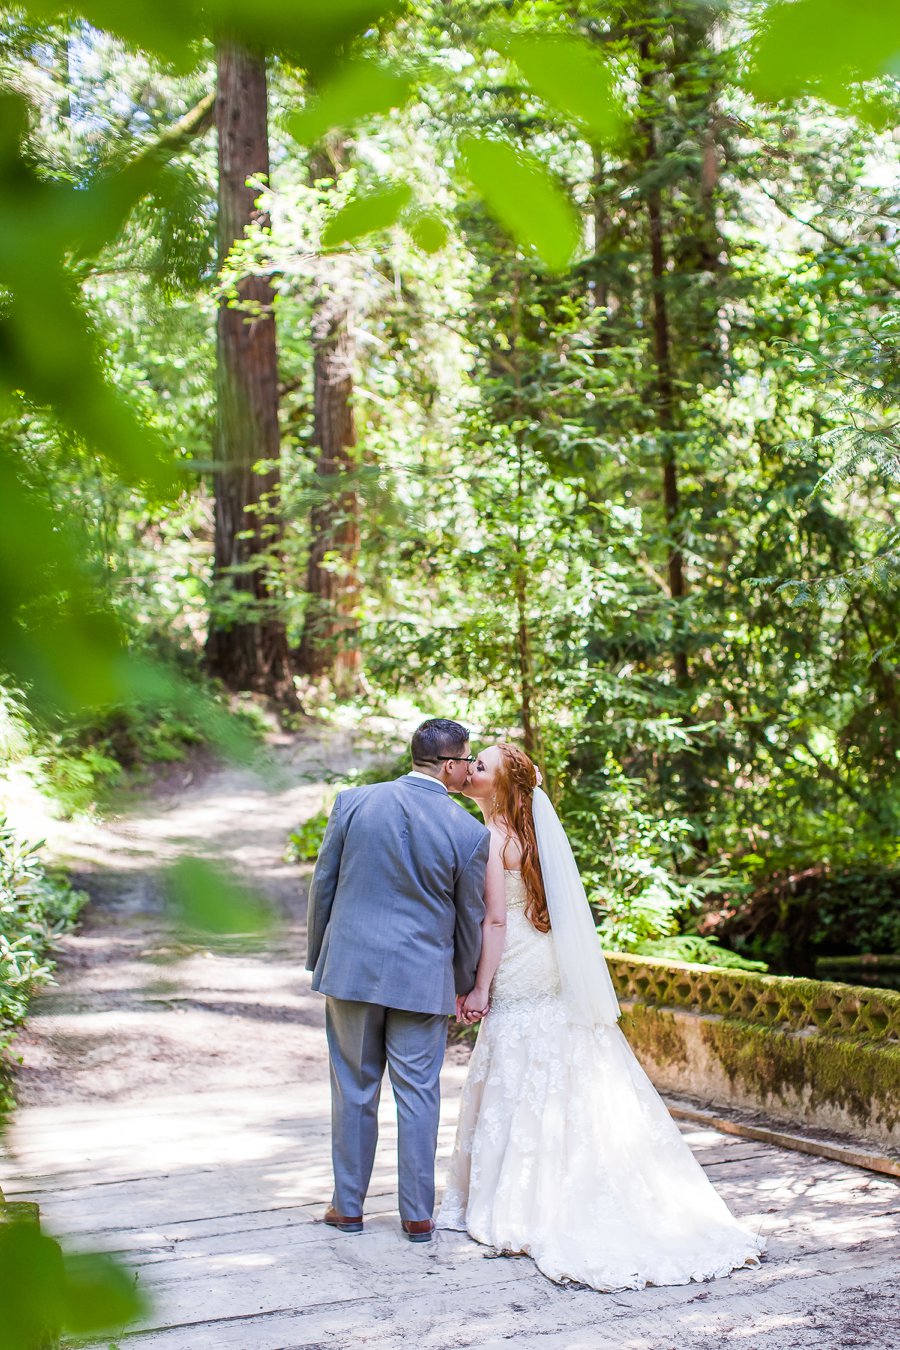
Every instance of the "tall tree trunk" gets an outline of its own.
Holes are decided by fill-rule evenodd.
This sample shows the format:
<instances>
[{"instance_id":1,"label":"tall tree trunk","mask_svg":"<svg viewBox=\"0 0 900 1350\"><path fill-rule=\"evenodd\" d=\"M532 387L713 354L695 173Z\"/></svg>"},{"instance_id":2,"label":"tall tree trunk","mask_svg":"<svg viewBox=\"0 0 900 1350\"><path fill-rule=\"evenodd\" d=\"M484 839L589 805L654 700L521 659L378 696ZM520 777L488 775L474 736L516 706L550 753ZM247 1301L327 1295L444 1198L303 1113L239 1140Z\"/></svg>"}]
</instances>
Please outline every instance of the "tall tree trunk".
<instances>
[{"instance_id":1,"label":"tall tree trunk","mask_svg":"<svg viewBox=\"0 0 900 1350\"><path fill-rule=\"evenodd\" d=\"M281 538L277 353L272 288L266 276L245 276L238 284L237 306L220 301L217 326L217 413L215 437L215 526L214 579L220 598L211 620L206 652L209 666L230 688L257 690L281 700L294 701L287 639L271 584L271 564ZM245 180L269 174L265 59L226 42L217 50L218 208L218 247L220 267L249 224L268 225L268 219L255 208L256 190ZM253 467L261 461L268 466L260 473Z\"/></svg>"},{"instance_id":2,"label":"tall tree trunk","mask_svg":"<svg viewBox=\"0 0 900 1350\"><path fill-rule=\"evenodd\" d=\"M355 611L360 597L357 564L360 544L359 501L354 487L343 481L356 472L356 430L352 403L354 346L345 302L337 295L320 302L313 319L314 372L314 437L318 452L316 475L325 493L311 513L311 543L307 571L308 602L297 662L298 671L313 677L329 676L337 692L350 693L359 681L360 652L356 644Z\"/></svg>"},{"instance_id":3,"label":"tall tree trunk","mask_svg":"<svg viewBox=\"0 0 900 1350\"><path fill-rule=\"evenodd\" d=\"M591 187L591 214L593 230L593 253L594 261L591 296L592 307L608 314L610 297L607 276L602 253L604 242L609 230L609 215L605 197L606 167L604 155L596 147L592 150L593 168ZM601 332L600 339L606 346L607 336Z\"/></svg>"},{"instance_id":4,"label":"tall tree trunk","mask_svg":"<svg viewBox=\"0 0 900 1350\"><path fill-rule=\"evenodd\" d=\"M510 327L512 369L514 385L512 412L515 424L516 474L515 525L513 541L514 562L512 580L516 615L515 636L519 675L520 713L523 735L523 748L529 756L540 761L544 760L539 723L538 693L534 667L533 637L529 620L529 562L523 530L523 523L527 509L526 441L522 421L525 410L522 386L522 355L521 274L516 263L512 285Z\"/></svg>"},{"instance_id":5,"label":"tall tree trunk","mask_svg":"<svg viewBox=\"0 0 900 1350\"><path fill-rule=\"evenodd\" d=\"M516 525L515 550L514 592L516 612L516 649L519 669L520 691L520 706L524 751L533 758L543 758L538 727L536 721L536 695L533 663L532 636L528 616L528 562L524 549L520 517ZM524 509L524 447L517 435L518 460L517 501L520 512Z\"/></svg>"},{"instance_id":6,"label":"tall tree trunk","mask_svg":"<svg viewBox=\"0 0 900 1350\"><path fill-rule=\"evenodd\" d=\"M297 670L316 679L327 675L338 694L353 694L359 687L361 656L357 642L356 614L360 596L358 565L360 542L360 506L353 478L358 469L353 394L355 348L350 322L350 308L347 283L342 277L325 277L312 320L314 363L314 443L318 451L316 475L324 496L311 513L311 541L306 583L308 602L297 657ZM335 139L312 157L311 174L313 182L336 176L343 168L344 142Z\"/></svg>"},{"instance_id":7,"label":"tall tree trunk","mask_svg":"<svg viewBox=\"0 0 900 1350\"><path fill-rule=\"evenodd\" d=\"M673 434L676 426L676 410L672 369L670 335L666 301L666 278L668 267L665 246L661 192L656 181L658 151L653 113L654 78L651 65L652 54L648 38L642 36L639 46L642 73L641 79L646 106L645 135L646 168L649 180L646 196L650 241L652 313L657 415L663 448L663 496L665 517L669 533L667 576L670 596L677 609L686 592L682 553L679 538L679 493ZM673 663L678 683L687 683L689 674L687 657L681 636L677 634L673 647Z\"/></svg>"}]
</instances>

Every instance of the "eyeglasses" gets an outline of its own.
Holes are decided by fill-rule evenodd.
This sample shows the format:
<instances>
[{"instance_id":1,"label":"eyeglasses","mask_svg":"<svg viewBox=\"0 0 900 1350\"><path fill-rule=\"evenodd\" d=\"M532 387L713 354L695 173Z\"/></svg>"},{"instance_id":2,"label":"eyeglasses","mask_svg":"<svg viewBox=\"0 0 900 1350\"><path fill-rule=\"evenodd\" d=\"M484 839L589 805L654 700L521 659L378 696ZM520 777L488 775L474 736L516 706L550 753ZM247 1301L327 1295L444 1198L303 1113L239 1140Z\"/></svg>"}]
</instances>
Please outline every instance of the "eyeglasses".
<instances>
[{"instance_id":1,"label":"eyeglasses","mask_svg":"<svg viewBox=\"0 0 900 1350\"><path fill-rule=\"evenodd\" d=\"M478 756L474 755L466 756L434 756L432 762L440 761L473 763L477 760Z\"/></svg>"}]
</instances>

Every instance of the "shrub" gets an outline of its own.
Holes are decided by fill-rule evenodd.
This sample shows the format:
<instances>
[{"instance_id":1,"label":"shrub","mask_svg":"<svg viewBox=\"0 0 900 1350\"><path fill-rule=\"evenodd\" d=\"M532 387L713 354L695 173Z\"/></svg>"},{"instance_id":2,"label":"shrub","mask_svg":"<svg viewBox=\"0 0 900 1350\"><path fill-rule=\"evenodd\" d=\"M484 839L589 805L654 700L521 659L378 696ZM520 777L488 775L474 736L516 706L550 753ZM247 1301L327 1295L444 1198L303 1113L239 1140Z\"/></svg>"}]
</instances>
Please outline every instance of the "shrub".
<instances>
[{"instance_id":1,"label":"shrub","mask_svg":"<svg viewBox=\"0 0 900 1350\"><path fill-rule=\"evenodd\" d=\"M690 933L683 933L668 937L640 942L631 949L635 954L654 956L677 961L762 972L768 972L767 963L750 959L726 948L721 947L715 938L709 938Z\"/></svg>"},{"instance_id":2,"label":"shrub","mask_svg":"<svg viewBox=\"0 0 900 1350\"><path fill-rule=\"evenodd\" d=\"M872 953L887 955L900 955L900 868L863 862L851 867L817 865L762 879L750 897L740 903L720 905L698 925L704 932L715 928L716 935L749 955L766 959L778 972L815 976L817 956L848 956Z\"/></svg>"},{"instance_id":3,"label":"shrub","mask_svg":"<svg viewBox=\"0 0 900 1350\"><path fill-rule=\"evenodd\" d=\"M291 862L314 861L318 853L328 820L328 812L321 810L290 832L285 852L285 860Z\"/></svg>"},{"instance_id":4,"label":"shrub","mask_svg":"<svg viewBox=\"0 0 900 1350\"><path fill-rule=\"evenodd\" d=\"M72 889L64 879L47 868L41 857L43 843L27 844L18 838L4 817L0 816L0 1056L7 1049L17 1027L24 1021L30 996L36 988L52 979L53 963L48 956L56 939L71 926L87 897L82 893ZM0 1076L0 1107L9 1105L9 1094Z\"/></svg>"},{"instance_id":5,"label":"shrub","mask_svg":"<svg viewBox=\"0 0 900 1350\"><path fill-rule=\"evenodd\" d=\"M107 801L111 791L129 775L138 779L151 766L182 762L199 746L249 762L254 758L264 737L277 723L250 698L242 700L224 693L211 681L191 685L171 683L170 697L146 704L112 705L82 714L79 718L42 720L30 717L21 696L0 685L0 768L17 763L54 802L65 818L88 812Z\"/></svg>"},{"instance_id":6,"label":"shrub","mask_svg":"<svg viewBox=\"0 0 900 1350\"><path fill-rule=\"evenodd\" d=\"M671 959L749 969L765 969L765 965L718 946L717 942L685 931L711 891L716 893L726 881L739 887L737 879L723 876L721 868L707 864L700 869L690 819L673 814L661 819L647 800L642 783L627 776L612 754L606 760L567 785L560 811L578 861L588 897L599 920L598 931L605 950L666 957Z\"/></svg>"}]
</instances>

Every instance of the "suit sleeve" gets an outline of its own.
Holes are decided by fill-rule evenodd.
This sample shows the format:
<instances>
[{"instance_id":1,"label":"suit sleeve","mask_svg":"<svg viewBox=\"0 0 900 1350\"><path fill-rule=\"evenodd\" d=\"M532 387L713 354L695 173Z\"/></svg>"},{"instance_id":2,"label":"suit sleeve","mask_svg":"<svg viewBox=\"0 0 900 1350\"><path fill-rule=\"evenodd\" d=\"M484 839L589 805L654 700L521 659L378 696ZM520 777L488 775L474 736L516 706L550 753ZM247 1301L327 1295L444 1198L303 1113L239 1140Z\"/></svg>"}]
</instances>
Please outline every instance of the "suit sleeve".
<instances>
[{"instance_id":1,"label":"suit sleeve","mask_svg":"<svg viewBox=\"0 0 900 1350\"><path fill-rule=\"evenodd\" d=\"M454 900L456 911L456 921L454 943L454 972L456 993L466 995L473 989L481 948L483 919L485 911L484 898L486 869L490 846L490 836L486 829L457 880Z\"/></svg>"},{"instance_id":2,"label":"suit sleeve","mask_svg":"<svg viewBox=\"0 0 900 1350\"><path fill-rule=\"evenodd\" d=\"M343 835L341 815L341 794L337 795L317 858L309 890L307 920L307 947L306 970L314 970L319 956L333 905L341 863L343 847Z\"/></svg>"}]
</instances>

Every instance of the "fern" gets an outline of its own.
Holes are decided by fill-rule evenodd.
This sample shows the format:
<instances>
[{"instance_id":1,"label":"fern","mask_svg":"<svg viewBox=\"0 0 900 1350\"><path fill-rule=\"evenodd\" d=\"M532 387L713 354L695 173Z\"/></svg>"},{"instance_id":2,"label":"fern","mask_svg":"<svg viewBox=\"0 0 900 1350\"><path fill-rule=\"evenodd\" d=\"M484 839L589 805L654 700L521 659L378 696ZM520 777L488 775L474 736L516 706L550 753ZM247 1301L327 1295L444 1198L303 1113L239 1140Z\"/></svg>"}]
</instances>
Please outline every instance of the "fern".
<instances>
[{"instance_id":1,"label":"fern","mask_svg":"<svg viewBox=\"0 0 900 1350\"><path fill-rule=\"evenodd\" d=\"M686 962L761 972L768 971L768 965L764 962L750 959L719 945L716 939L703 937L693 934L678 934L662 938L645 940L632 949L636 954L656 956Z\"/></svg>"}]
</instances>

